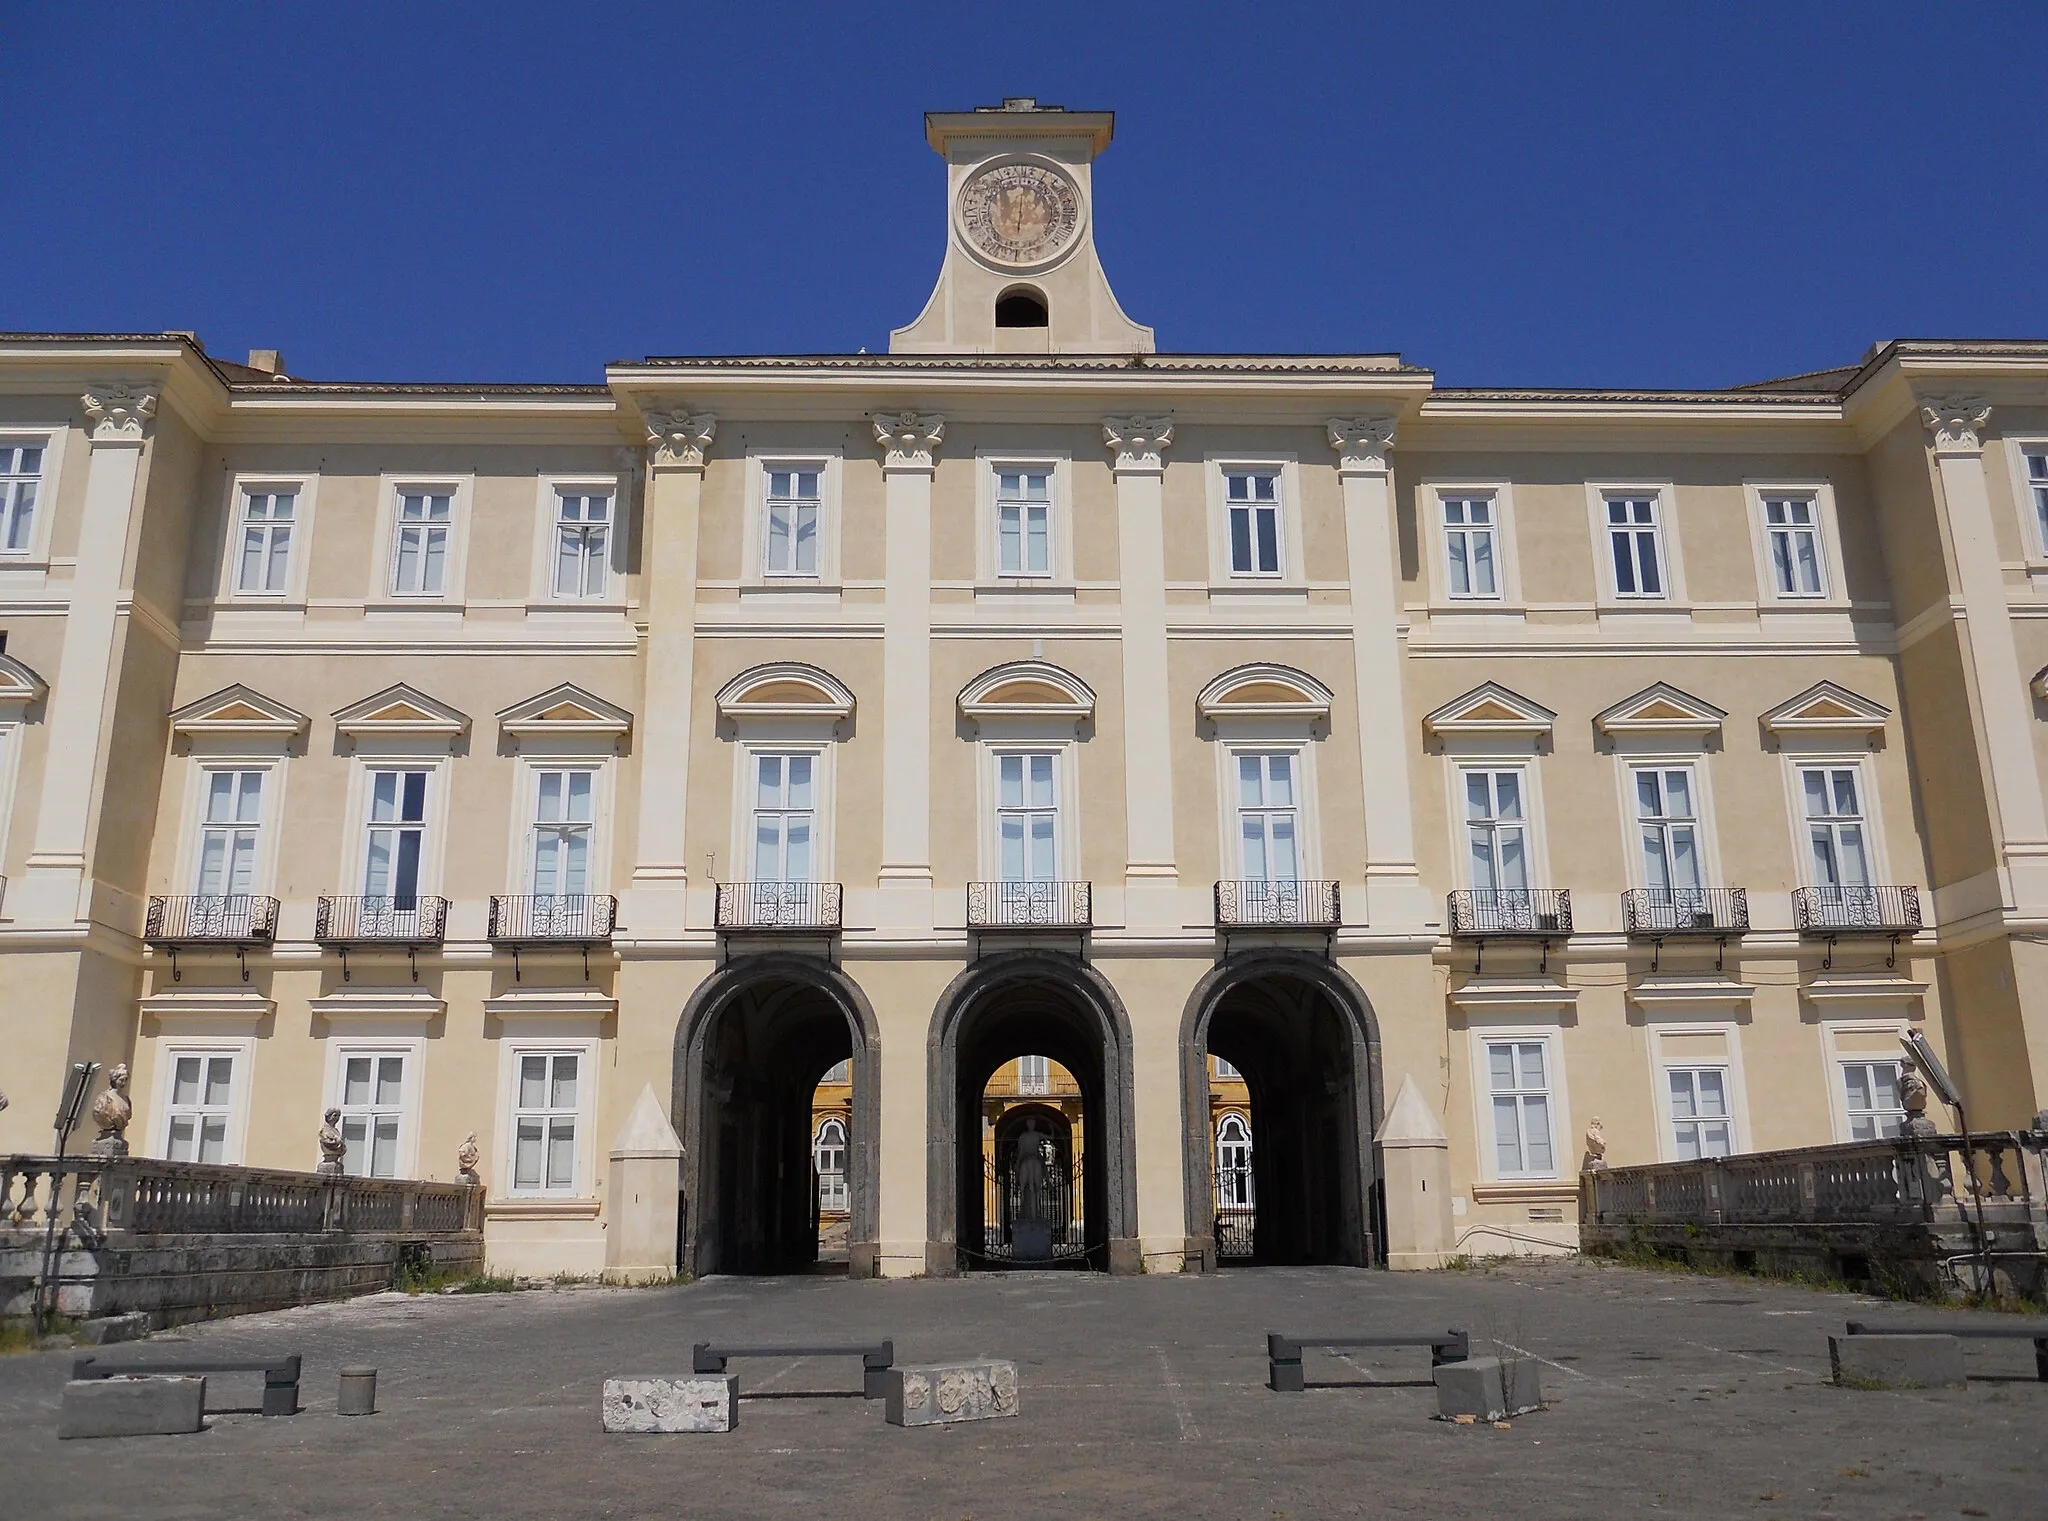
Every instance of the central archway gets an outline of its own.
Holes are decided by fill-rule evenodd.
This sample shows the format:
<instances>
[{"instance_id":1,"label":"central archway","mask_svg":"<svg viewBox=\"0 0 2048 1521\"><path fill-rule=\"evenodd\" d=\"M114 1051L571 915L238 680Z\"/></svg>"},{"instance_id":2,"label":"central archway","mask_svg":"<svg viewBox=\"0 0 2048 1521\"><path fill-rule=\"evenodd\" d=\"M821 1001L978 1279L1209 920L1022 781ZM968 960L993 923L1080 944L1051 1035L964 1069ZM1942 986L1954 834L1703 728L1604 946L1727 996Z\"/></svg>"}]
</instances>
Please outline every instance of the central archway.
<instances>
[{"instance_id":1,"label":"central archway","mask_svg":"<svg viewBox=\"0 0 2048 1521\"><path fill-rule=\"evenodd\" d=\"M736 958L704 981L688 1001L677 1027L673 1109L684 1150L678 1266L692 1274L802 1272L817 1263L818 1199L814 1178L812 1097L821 1076L841 1060L849 1063L851 1110L845 1162L849 1273L860 1278L878 1272L879 1111L880 1041L874 1012L856 983L821 958L788 952L768 952Z\"/></svg>"},{"instance_id":2,"label":"central archway","mask_svg":"<svg viewBox=\"0 0 2048 1521\"><path fill-rule=\"evenodd\" d=\"M981 1094L995 1069L1021 1055L1042 1055L1066 1068L1080 1088L1086 1133L1081 1182L1085 1250L1078 1260L1095 1269L1134 1274L1143 1268L1137 1231L1130 1022L1121 1002L1104 977L1075 956L1036 948L986 955L952 981L938 1002L928 1043L928 1206L927 1273L941 1276L991 1264L975 1242L985 1239Z\"/></svg>"}]
</instances>

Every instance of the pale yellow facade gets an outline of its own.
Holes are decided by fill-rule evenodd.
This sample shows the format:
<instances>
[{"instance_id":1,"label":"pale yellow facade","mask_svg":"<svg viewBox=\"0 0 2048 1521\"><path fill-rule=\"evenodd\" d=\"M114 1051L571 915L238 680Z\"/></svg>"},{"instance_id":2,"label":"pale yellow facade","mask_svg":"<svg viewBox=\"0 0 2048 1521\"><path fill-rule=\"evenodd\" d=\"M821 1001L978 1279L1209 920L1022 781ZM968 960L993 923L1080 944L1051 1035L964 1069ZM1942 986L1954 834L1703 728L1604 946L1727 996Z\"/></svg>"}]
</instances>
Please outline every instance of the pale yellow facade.
<instances>
[{"instance_id":1,"label":"pale yellow facade","mask_svg":"<svg viewBox=\"0 0 2048 1521\"><path fill-rule=\"evenodd\" d=\"M5 335L0 359L0 1152L43 1151L68 1062L131 1065L137 1151L307 1169L323 1107L346 1108L356 1164L446 1180L476 1134L493 1264L510 1271L602 1270L613 1139L650 1086L683 1142L681 1262L694 1271L800 1266L810 1219L811 1093L845 1059L852 1267L895 1276L959 1270L983 1082L1023 1054L1050 1056L1083 1090L1091 1266L1168 1272L1215 1262L1211 1054L1244 1072L1267 1259L1373 1261L1387 1252L1376 1133L1411 1077L1446 1139L1456 1251L1555 1250L1575 1241L1576 1175L1596 1117L1612 1163L1820 1143L1883 1128L1900 1031L1924 1028L1984 1127L2022 1124L2048 1101L2048 344L1894 342L1844 370L1721 393L1454 389L1393 356L1172 356L1121 311L1094 256L1090 159L1109 142L1108 116L1015 106L928 119L949 174L946 262L931 304L882 355L644 360L587 387L397 386L306 381L210 359L188 335Z\"/></svg>"}]
</instances>

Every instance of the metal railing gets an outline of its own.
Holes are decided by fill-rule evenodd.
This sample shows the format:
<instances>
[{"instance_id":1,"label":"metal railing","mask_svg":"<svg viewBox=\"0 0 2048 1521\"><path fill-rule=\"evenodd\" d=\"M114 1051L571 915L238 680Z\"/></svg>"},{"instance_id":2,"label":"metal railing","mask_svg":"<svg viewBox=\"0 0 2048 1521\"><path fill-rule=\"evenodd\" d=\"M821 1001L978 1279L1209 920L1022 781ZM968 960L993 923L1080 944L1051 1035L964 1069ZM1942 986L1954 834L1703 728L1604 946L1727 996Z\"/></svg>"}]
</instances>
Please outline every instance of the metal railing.
<instances>
[{"instance_id":1,"label":"metal railing","mask_svg":"<svg viewBox=\"0 0 2048 1521\"><path fill-rule=\"evenodd\" d=\"M435 896L392 897L388 896L321 897L316 904L315 940L324 944L353 944L376 943L422 944L441 942L444 937L449 900Z\"/></svg>"},{"instance_id":2,"label":"metal railing","mask_svg":"<svg viewBox=\"0 0 2048 1521\"><path fill-rule=\"evenodd\" d=\"M717 928L769 931L835 931L842 927L843 886L835 882L761 882L721 882L716 884L715 924Z\"/></svg>"},{"instance_id":3,"label":"metal railing","mask_svg":"<svg viewBox=\"0 0 2048 1521\"><path fill-rule=\"evenodd\" d=\"M1020 1165L998 1167L993 1159L984 1159L983 1254L991 1259L1015 1261L1065 1260L1085 1255L1087 1250L1084 1205L1085 1190L1083 1165L1079 1160L1066 1167L1053 1167L1028 1183Z\"/></svg>"},{"instance_id":4,"label":"metal railing","mask_svg":"<svg viewBox=\"0 0 2048 1521\"><path fill-rule=\"evenodd\" d=\"M512 944L596 944L610 941L615 926L618 900L612 895L494 895L490 901L488 937L493 942Z\"/></svg>"},{"instance_id":5,"label":"metal railing","mask_svg":"<svg viewBox=\"0 0 2048 1521\"><path fill-rule=\"evenodd\" d=\"M247 945L272 942L276 932L279 901L272 897L243 894L152 896L148 904L143 938L147 944L166 946L201 944Z\"/></svg>"},{"instance_id":6,"label":"metal railing","mask_svg":"<svg viewBox=\"0 0 2048 1521\"><path fill-rule=\"evenodd\" d=\"M1570 891L1559 889L1501 889L1452 891L1448 901L1450 934L1465 938L1563 938L1574 932Z\"/></svg>"},{"instance_id":7,"label":"metal railing","mask_svg":"<svg viewBox=\"0 0 2048 1521\"><path fill-rule=\"evenodd\" d=\"M974 929L1013 928L1088 928L1092 923L1091 883L1087 881L983 881L968 884L968 926Z\"/></svg>"},{"instance_id":8,"label":"metal railing","mask_svg":"<svg viewBox=\"0 0 2048 1521\"><path fill-rule=\"evenodd\" d=\"M1220 1259L1250 1259L1254 1254L1256 1213L1248 1209L1220 1211L1216 1216L1214 1223L1217 1254Z\"/></svg>"},{"instance_id":9,"label":"metal railing","mask_svg":"<svg viewBox=\"0 0 2048 1521\"><path fill-rule=\"evenodd\" d=\"M1631 889L1621 896L1626 934L1641 938L1696 935L1714 937L1745 934L1750 928L1746 888L1714 888L1706 889Z\"/></svg>"},{"instance_id":10,"label":"metal railing","mask_svg":"<svg viewBox=\"0 0 2048 1521\"><path fill-rule=\"evenodd\" d=\"M1801 934L1830 935L1862 932L1876 935L1911 934L1924 927L1918 890L1911 886L1878 885L1798 888L1793 893L1795 925Z\"/></svg>"},{"instance_id":11,"label":"metal railing","mask_svg":"<svg viewBox=\"0 0 2048 1521\"><path fill-rule=\"evenodd\" d=\"M1266 926L1335 929L1341 921L1339 885L1336 881L1296 880L1224 879L1214 885L1215 925L1229 928Z\"/></svg>"}]
</instances>

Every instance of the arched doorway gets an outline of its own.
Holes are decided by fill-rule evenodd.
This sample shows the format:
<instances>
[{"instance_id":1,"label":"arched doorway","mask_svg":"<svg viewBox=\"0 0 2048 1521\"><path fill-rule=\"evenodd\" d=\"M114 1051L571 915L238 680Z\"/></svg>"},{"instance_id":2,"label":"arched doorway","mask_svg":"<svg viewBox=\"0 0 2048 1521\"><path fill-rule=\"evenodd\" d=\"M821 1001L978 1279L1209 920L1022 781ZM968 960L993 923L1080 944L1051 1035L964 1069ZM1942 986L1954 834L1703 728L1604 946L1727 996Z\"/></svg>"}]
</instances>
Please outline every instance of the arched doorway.
<instances>
[{"instance_id":1,"label":"arched doorway","mask_svg":"<svg viewBox=\"0 0 2048 1521\"><path fill-rule=\"evenodd\" d=\"M1063 1259L1071 1265L1122 1273L1142 1270L1136 1231L1135 1149L1132 1122L1131 1038L1128 1017L1108 982L1077 957L1044 950L1016 950L983 957L953 981L939 1000L928 1045L928 1273L943 1274L1008 1265L987 1251L990 1184L982 1136L982 1094L995 1070L1023 1056L1042 1056L1064 1068L1078 1087L1086 1139L1078 1180L1082 1249Z\"/></svg>"},{"instance_id":2,"label":"arched doorway","mask_svg":"<svg viewBox=\"0 0 2048 1521\"><path fill-rule=\"evenodd\" d=\"M1189 998L1182 1029L1184 1174L1190 1260L1209 1268L1219 1264L1218 1233L1249 1238L1249 1253L1234 1251L1221 1258L1273 1264L1330 1263L1373 1266L1383 1256L1377 1157L1372 1138L1382 1111L1378 1031L1370 1002L1351 977L1325 958L1288 950L1266 950L1231 958L1202 979ZM1231 1129L1211 1101L1213 1058L1233 1070L1248 1097L1250 1114ZM1232 1165L1249 1170L1226 1178L1219 1169L1228 1147Z\"/></svg>"},{"instance_id":3,"label":"arched doorway","mask_svg":"<svg viewBox=\"0 0 2048 1521\"><path fill-rule=\"evenodd\" d=\"M819 1080L838 1063L847 1062L852 1096L842 1154L850 1274L871 1277L878 1269L878 1202L879 1036L872 1008L852 979L819 958L782 951L736 958L706 981L687 1003L678 1027L673 1107L684 1149L679 1265L693 1274L802 1272L817 1263L819 1238L818 1150L811 1109Z\"/></svg>"}]
</instances>

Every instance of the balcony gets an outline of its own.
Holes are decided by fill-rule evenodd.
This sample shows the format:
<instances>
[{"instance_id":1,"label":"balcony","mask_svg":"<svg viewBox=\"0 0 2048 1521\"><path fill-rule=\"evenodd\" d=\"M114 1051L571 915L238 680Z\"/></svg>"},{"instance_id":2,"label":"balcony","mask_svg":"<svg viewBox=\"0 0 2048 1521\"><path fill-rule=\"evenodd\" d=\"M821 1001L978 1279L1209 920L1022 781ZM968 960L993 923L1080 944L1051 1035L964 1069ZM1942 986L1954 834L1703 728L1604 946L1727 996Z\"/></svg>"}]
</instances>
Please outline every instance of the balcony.
<instances>
[{"instance_id":1,"label":"balcony","mask_svg":"<svg viewBox=\"0 0 2048 1521\"><path fill-rule=\"evenodd\" d=\"M343 981L352 980L347 954L351 947L389 945L405 947L413 982L418 980L416 949L421 944L436 944L444 940L448 901L438 896L402 896L319 897L316 908L315 941L340 951Z\"/></svg>"},{"instance_id":2,"label":"balcony","mask_svg":"<svg viewBox=\"0 0 2048 1521\"><path fill-rule=\"evenodd\" d=\"M1216 881L1214 888L1215 926L1228 929L1270 927L1334 930L1340 922L1339 886L1336 881L1239 879Z\"/></svg>"},{"instance_id":3,"label":"balcony","mask_svg":"<svg viewBox=\"0 0 2048 1521\"><path fill-rule=\"evenodd\" d=\"M1553 940L1568 938L1574 932L1570 890L1557 889L1456 890L1448 896L1449 933L1455 938L1480 941L1480 961L1475 971L1483 968L1484 942L1490 939L1538 940L1544 944L1542 969L1547 970L1548 945Z\"/></svg>"},{"instance_id":4,"label":"balcony","mask_svg":"<svg viewBox=\"0 0 2048 1521\"><path fill-rule=\"evenodd\" d=\"M1750 928L1746 888L1715 889L1634 889L1623 893L1622 901L1625 931L1630 937L1656 939L1669 937L1694 936L1723 938L1746 933Z\"/></svg>"},{"instance_id":5,"label":"balcony","mask_svg":"<svg viewBox=\"0 0 2048 1521\"><path fill-rule=\"evenodd\" d=\"M183 980L176 956L180 949L217 945L235 949L244 982L249 976L242 952L249 946L270 944L275 938L279 901L269 896L238 894L152 896L148 902L143 939L147 945L169 951L174 981Z\"/></svg>"},{"instance_id":6,"label":"balcony","mask_svg":"<svg viewBox=\"0 0 2048 1521\"><path fill-rule=\"evenodd\" d=\"M975 930L1024 930L1047 929L1086 930L1092 923L1091 883L1087 881L986 881L968 883L968 926Z\"/></svg>"},{"instance_id":7,"label":"balcony","mask_svg":"<svg viewBox=\"0 0 2048 1521\"><path fill-rule=\"evenodd\" d=\"M588 974L590 946L609 944L616 923L617 899L610 895L559 894L555 895L494 895L490 901L488 939L513 950L516 982L520 977L519 952L522 947L564 945L582 949L586 978Z\"/></svg>"},{"instance_id":8,"label":"balcony","mask_svg":"<svg viewBox=\"0 0 2048 1521\"><path fill-rule=\"evenodd\" d=\"M1795 927L1802 936L1824 937L1831 943L1822 967L1832 967L1832 942L1839 936L1889 937L1893 943L1887 966L1895 964L1897 941L1924 928L1918 889L1911 886L1878 885L1799 888L1793 892Z\"/></svg>"},{"instance_id":9,"label":"balcony","mask_svg":"<svg viewBox=\"0 0 2048 1521\"><path fill-rule=\"evenodd\" d=\"M773 933L834 933L842 928L843 887L840 883L770 882L723 882L716 884L715 927L721 931Z\"/></svg>"}]
</instances>

